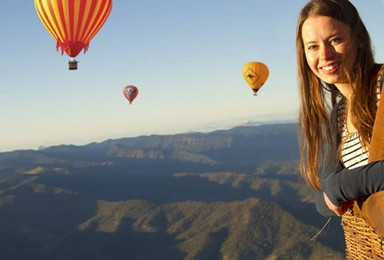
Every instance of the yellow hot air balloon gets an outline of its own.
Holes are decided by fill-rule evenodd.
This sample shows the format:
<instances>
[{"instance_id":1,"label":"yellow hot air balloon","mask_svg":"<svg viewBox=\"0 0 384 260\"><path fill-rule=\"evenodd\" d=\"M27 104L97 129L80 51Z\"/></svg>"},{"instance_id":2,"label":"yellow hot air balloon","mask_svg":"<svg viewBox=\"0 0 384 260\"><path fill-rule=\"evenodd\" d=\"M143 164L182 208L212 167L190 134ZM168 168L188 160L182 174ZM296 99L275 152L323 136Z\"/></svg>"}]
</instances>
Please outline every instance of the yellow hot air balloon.
<instances>
[{"instance_id":1,"label":"yellow hot air balloon","mask_svg":"<svg viewBox=\"0 0 384 260\"><path fill-rule=\"evenodd\" d=\"M269 70L267 66L264 64L260 62L250 62L246 64L245 64L243 68L243 76L246 81L253 91L255 96L257 96L257 91L261 88L268 78L269 74Z\"/></svg>"}]
</instances>

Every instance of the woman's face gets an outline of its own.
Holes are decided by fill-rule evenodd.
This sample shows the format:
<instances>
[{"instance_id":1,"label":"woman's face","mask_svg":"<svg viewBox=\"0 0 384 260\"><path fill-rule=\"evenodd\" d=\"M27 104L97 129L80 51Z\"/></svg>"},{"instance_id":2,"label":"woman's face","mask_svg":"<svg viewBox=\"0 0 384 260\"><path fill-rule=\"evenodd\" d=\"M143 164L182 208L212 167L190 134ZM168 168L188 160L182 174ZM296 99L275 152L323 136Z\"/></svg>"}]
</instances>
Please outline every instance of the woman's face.
<instances>
[{"instance_id":1,"label":"woman's face","mask_svg":"<svg viewBox=\"0 0 384 260\"><path fill-rule=\"evenodd\" d=\"M352 41L348 26L344 23L336 19L326 16L318 16L312 15L307 18L302 27L302 37L304 46L304 50L307 62L313 73L323 81L329 84L339 84L346 83L345 71L351 72L356 59L357 48L352 43Z\"/></svg>"}]
</instances>

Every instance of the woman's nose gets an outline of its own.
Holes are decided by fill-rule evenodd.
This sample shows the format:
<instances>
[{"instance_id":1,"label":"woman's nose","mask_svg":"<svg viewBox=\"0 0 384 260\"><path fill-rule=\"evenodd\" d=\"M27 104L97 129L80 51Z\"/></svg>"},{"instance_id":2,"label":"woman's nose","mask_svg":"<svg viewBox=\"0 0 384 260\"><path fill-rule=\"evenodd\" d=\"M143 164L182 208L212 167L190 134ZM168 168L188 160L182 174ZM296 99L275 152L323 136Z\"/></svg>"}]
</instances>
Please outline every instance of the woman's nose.
<instances>
[{"instance_id":1,"label":"woman's nose","mask_svg":"<svg viewBox=\"0 0 384 260\"><path fill-rule=\"evenodd\" d=\"M322 60L328 60L333 57L334 51L333 46L327 45L329 44L325 44L320 47L320 53L319 53L321 61Z\"/></svg>"}]
</instances>

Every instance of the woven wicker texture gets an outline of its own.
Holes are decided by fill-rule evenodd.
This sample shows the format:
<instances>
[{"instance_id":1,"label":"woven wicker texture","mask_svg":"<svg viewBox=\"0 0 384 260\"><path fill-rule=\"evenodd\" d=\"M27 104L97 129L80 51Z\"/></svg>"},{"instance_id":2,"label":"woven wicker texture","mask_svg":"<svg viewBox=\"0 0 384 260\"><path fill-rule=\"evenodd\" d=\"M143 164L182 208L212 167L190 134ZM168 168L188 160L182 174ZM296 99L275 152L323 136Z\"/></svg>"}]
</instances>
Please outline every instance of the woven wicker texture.
<instances>
[{"instance_id":1,"label":"woven wicker texture","mask_svg":"<svg viewBox=\"0 0 384 260\"><path fill-rule=\"evenodd\" d=\"M344 231L346 247L346 259L351 260L380 260L384 259L384 243L383 239L362 217L357 215L351 209L347 213L342 216L342 224Z\"/></svg>"}]
</instances>

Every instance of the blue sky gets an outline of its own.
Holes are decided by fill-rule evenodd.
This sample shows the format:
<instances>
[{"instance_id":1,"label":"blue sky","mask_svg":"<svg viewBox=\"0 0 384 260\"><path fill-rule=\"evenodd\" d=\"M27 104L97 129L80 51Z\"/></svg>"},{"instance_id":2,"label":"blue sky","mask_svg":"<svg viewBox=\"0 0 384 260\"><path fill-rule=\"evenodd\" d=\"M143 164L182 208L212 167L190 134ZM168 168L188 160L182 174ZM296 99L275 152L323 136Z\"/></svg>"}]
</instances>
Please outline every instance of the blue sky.
<instances>
[{"instance_id":1,"label":"blue sky","mask_svg":"<svg viewBox=\"0 0 384 260\"><path fill-rule=\"evenodd\" d=\"M249 122L271 120L293 120L297 118L298 104L295 50L295 33L297 17L301 9L307 1L301 0L145 0L114 0L111 14L103 27L91 42L88 52L77 57L79 62L77 71L68 71L67 66L68 57L56 52L56 43L39 20L32 0L14 0L3 2L0 11L0 53L1 57L0 70L0 151L20 149L35 149L40 146L67 144L81 145L116 138L155 134L170 134L193 131L207 131L231 127ZM353 1L372 36L378 62L384 62L383 36L384 10L380 0ZM252 92L242 77L242 66L249 61L261 61L270 68L270 76L256 98ZM139 87L139 95L131 106L122 95L122 88L130 83Z\"/></svg>"}]
</instances>

